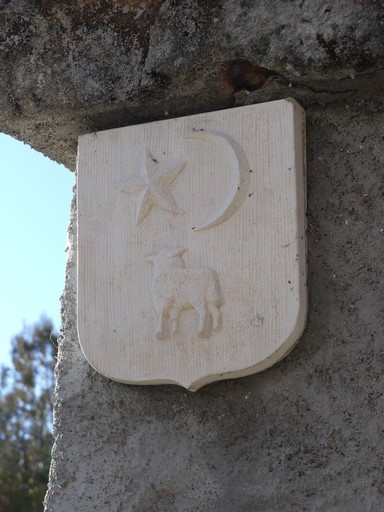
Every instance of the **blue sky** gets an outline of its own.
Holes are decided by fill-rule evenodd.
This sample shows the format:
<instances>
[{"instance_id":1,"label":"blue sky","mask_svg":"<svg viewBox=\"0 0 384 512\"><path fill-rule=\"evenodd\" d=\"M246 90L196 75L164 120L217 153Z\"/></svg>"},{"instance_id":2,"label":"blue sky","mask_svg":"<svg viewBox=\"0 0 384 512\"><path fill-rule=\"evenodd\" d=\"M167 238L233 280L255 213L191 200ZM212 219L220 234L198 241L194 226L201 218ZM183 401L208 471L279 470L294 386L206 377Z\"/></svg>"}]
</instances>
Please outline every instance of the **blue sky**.
<instances>
[{"instance_id":1,"label":"blue sky","mask_svg":"<svg viewBox=\"0 0 384 512\"><path fill-rule=\"evenodd\" d=\"M0 133L0 169L2 195L0 203L0 225L2 242L0 256L0 363L9 364L10 341L13 336L21 332L24 324L30 325L38 321L43 313L52 320L57 330L60 326L60 304L59 300L64 284L66 255L65 250L67 238L66 234L75 175L61 165L53 162L28 146L5 135Z\"/></svg>"}]
</instances>

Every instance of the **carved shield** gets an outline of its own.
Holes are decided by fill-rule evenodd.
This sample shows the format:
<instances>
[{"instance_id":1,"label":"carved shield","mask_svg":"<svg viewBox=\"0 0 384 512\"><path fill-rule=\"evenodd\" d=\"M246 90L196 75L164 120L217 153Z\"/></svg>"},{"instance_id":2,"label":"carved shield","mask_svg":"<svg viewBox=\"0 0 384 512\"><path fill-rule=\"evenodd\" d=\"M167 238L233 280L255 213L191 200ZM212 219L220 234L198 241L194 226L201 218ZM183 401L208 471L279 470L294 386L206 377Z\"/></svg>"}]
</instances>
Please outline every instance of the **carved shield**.
<instances>
[{"instance_id":1,"label":"carved shield","mask_svg":"<svg viewBox=\"0 0 384 512\"><path fill-rule=\"evenodd\" d=\"M81 347L90 364L103 375L118 381L131 384L151 384L174 383L194 391L212 381L248 375L265 369L281 359L293 346L303 332L306 316L305 173L305 134L303 109L293 100L282 100L269 103L115 129L83 136L79 140L78 169L78 325Z\"/></svg>"}]
</instances>

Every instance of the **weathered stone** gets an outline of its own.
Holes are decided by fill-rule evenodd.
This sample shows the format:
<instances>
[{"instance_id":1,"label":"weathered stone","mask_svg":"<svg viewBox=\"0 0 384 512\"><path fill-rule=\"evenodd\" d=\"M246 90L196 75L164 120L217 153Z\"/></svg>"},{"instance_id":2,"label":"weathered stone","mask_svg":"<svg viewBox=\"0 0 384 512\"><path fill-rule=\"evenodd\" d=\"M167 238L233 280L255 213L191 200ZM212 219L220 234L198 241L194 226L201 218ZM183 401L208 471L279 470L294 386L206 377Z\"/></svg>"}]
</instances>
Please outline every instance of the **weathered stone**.
<instances>
[{"instance_id":1,"label":"weathered stone","mask_svg":"<svg viewBox=\"0 0 384 512\"><path fill-rule=\"evenodd\" d=\"M337 2L264 0L257 2L249 0L189 0L181 2L166 0L97 1L63 0L58 2L49 0L32 1L2 0L0 4L0 60L2 71L0 78L0 125L2 130L28 142L35 148L73 169L78 134L151 120L177 116L232 106L234 99L233 94L242 89L257 90L289 84L292 96L300 95L303 88L313 96L317 90L333 91L338 80L364 83L364 90L379 87L373 73L383 67L384 9L381 1L359 1L341 0ZM357 87L351 84L347 87L352 90Z\"/></svg>"},{"instance_id":2,"label":"weathered stone","mask_svg":"<svg viewBox=\"0 0 384 512\"><path fill-rule=\"evenodd\" d=\"M78 343L76 324L76 212L74 207L70 231L71 237L66 289L63 298L63 326L57 370L58 382L51 486L47 498L47 511L125 511L140 512L154 510L165 512L228 511L289 512L293 510L355 511L380 510L384 507L384 496L381 460L384 455L382 426L383 318L382 290L384 275L382 263L383 217L384 212L382 170L384 156L381 138L384 126L381 103L373 101L356 104L345 102L327 107L318 105L308 108L308 198L309 318L304 336L288 357L270 370L250 377L213 384L193 394L175 386L137 387L114 383L96 373L85 360Z\"/></svg>"}]
</instances>

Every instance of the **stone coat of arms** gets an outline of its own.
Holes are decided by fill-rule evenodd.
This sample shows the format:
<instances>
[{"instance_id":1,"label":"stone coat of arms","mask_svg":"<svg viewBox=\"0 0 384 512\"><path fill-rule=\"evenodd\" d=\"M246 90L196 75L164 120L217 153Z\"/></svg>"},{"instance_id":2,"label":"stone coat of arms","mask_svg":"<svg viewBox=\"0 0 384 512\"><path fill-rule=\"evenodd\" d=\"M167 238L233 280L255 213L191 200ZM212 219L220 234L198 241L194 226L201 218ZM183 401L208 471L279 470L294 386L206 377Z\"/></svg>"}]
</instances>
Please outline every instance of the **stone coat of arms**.
<instances>
[{"instance_id":1,"label":"stone coat of arms","mask_svg":"<svg viewBox=\"0 0 384 512\"><path fill-rule=\"evenodd\" d=\"M302 108L294 100L282 100L269 103L110 130L80 137L78 161L78 325L80 341L85 356L94 368L111 379L131 384L177 383L193 391L213 381L246 375L266 369L284 356L299 338L304 328L307 308L305 221L305 120Z\"/></svg>"}]
</instances>

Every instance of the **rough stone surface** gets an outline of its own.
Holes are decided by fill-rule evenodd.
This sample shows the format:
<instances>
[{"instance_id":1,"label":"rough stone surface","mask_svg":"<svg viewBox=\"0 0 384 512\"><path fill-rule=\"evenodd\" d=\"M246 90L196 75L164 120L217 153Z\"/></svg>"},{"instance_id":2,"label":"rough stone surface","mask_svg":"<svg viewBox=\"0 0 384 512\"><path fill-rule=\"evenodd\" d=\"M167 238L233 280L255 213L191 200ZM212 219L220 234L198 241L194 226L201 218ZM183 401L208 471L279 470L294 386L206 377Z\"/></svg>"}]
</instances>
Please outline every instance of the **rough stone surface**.
<instances>
[{"instance_id":1,"label":"rough stone surface","mask_svg":"<svg viewBox=\"0 0 384 512\"><path fill-rule=\"evenodd\" d=\"M234 93L243 90L279 89L282 84L290 85L291 97L305 93L311 97L318 91L354 91L364 81L364 91L382 86L373 73L384 67L384 4L377 0L289 0L120 0L87 2L83 0L0 0L0 129L29 143L36 149L74 170L77 139L79 134L151 120L177 116L228 107L235 103Z\"/></svg>"},{"instance_id":2,"label":"rough stone surface","mask_svg":"<svg viewBox=\"0 0 384 512\"><path fill-rule=\"evenodd\" d=\"M79 347L76 330L76 242L75 205L73 211L66 289L63 298L63 328L57 372L58 378L55 420L55 443L50 487L47 498L47 511L172 512L238 511L245 512L331 511L344 512L378 511L384 509L384 480L382 470L384 443L382 421L384 406L382 381L384 369L383 324L383 287L384 187L382 173L384 159L382 102L374 100L308 107L308 205L309 317L305 335L287 358L266 372L249 377L210 385L193 395L175 386L134 387L115 383L97 375L86 362Z\"/></svg>"},{"instance_id":3,"label":"rough stone surface","mask_svg":"<svg viewBox=\"0 0 384 512\"><path fill-rule=\"evenodd\" d=\"M383 344L384 130L382 85L383 51L383 3L378 1L207 1L163 2L0 1L0 59L0 127L69 166L74 166L76 141L78 133L171 116L292 96L306 107L308 119L308 219L309 319L303 338L287 358L264 373L211 385L194 394L173 386L138 387L116 384L95 373L85 360L79 347L76 329L76 209L73 205L66 286L63 298L63 328L58 359L53 458L46 510L50 512L173 512L288 512L292 511L345 512L379 511L384 509L384 479L381 465L384 456L383 413L384 348Z\"/></svg>"}]
</instances>

